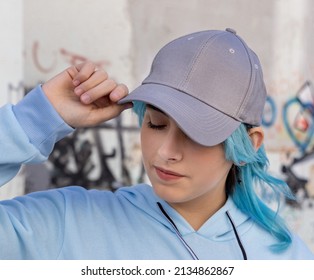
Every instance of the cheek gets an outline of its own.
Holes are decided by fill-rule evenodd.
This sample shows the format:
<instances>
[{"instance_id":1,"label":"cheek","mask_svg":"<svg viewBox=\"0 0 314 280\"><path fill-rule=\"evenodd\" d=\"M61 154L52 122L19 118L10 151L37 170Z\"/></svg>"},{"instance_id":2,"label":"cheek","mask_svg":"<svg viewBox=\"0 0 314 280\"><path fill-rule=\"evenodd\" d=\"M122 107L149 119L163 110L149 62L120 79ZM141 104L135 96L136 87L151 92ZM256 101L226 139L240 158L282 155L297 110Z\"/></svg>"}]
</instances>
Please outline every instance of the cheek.
<instances>
[{"instance_id":1,"label":"cheek","mask_svg":"<svg viewBox=\"0 0 314 280\"><path fill-rule=\"evenodd\" d=\"M225 157L224 152L222 148L221 149L217 147L215 150L211 150L210 152L205 150L192 153L190 154L193 156L191 168L193 168L194 174L198 174L198 178L201 180L218 181L225 177L228 173L231 167L232 163L226 160Z\"/></svg>"},{"instance_id":2,"label":"cheek","mask_svg":"<svg viewBox=\"0 0 314 280\"><path fill-rule=\"evenodd\" d=\"M154 137L148 128L144 127L142 127L140 137L141 135L141 144L142 154L144 165L145 165L148 160L153 156L155 149L156 151L156 146L158 143L157 137Z\"/></svg>"}]
</instances>

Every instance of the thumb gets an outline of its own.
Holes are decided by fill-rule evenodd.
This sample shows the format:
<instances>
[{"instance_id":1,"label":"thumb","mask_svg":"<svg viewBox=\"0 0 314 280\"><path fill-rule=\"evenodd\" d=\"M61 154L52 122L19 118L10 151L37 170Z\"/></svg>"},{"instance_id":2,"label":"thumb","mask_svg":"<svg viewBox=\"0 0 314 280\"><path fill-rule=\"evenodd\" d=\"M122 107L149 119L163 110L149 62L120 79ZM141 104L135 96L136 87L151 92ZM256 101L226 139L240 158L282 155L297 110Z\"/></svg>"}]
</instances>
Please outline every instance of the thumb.
<instances>
[{"instance_id":1,"label":"thumb","mask_svg":"<svg viewBox=\"0 0 314 280\"><path fill-rule=\"evenodd\" d=\"M110 120L115 118L120 115L123 111L129 109L133 107L133 103L128 103L120 105L116 104L104 107L96 108L93 110L91 112L86 124L84 125L91 126L98 125L102 123Z\"/></svg>"}]
</instances>

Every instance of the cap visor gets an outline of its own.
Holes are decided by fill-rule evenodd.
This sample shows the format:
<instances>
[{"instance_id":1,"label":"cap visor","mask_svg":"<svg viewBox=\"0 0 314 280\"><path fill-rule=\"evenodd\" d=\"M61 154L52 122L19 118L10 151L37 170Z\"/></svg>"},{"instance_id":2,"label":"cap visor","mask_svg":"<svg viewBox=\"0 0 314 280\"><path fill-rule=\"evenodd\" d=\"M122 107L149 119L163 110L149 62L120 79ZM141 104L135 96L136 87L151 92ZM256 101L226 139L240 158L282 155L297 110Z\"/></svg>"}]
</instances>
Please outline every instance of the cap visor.
<instances>
[{"instance_id":1,"label":"cap visor","mask_svg":"<svg viewBox=\"0 0 314 280\"><path fill-rule=\"evenodd\" d=\"M224 114L201 101L183 92L177 90L173 88L157 84L143 84L130 93L130 94L118 102L121 104L134 101L141 101L153 105L175 120L175 121L185 134L194 141L205 146L213 146L222 142L235 131L235 129L239 127L240 122Z\"/></svg>"}]
</instances>

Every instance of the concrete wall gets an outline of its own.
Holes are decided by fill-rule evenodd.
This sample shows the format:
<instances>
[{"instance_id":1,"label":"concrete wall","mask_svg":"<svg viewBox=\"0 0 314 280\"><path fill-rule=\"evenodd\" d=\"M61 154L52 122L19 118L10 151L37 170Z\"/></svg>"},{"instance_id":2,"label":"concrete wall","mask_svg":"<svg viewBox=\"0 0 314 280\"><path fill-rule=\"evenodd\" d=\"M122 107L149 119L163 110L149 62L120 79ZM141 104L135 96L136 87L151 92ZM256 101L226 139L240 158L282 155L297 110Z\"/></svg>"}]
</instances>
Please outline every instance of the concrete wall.
<instances>
[{"instance_id":1,"label":"concrete wall","mask_svg":"<svg viewBox=\"0 0 314 280\"><path fill-rule=\"evenodd\" d=\"M224 29L229 26L237 31L258 54L262 63L269 96L264 115L265 145L270 158L272 172L290 182L295 188L299 199L296 205L283 204L283 210L292 227L314 248L314 217L313 213L314 181L314 164L312 158L302 160L297 164L292 164L294 158L299 158L312 150L313 138L310 130L303 132L294 128L295 117L301 112L302 106L290 102L296 95L297 91L305 84L304 92L310 96L309 102L313 104L311 84L314 80L313 32L314 26L313 14L314 10L314 2L309 0L267 0L263 1L231 0L108 0L38 1L32 0L24 1L23 11L21 1L0 1L0 12L9 23L0 27L8 39L17 43L0 45L1 76L9 77L0 82L1 89L0 102L7 101L7 84L17 84L22 78L25 88L29 88L57 73L69 65L89 59L103 67L119 82L126 83L132 90L147 75L153 55L168 41L184 34L205 29ZM134 128L136 119L128 113L122 117L122 124L126 127L120 135L111 129L101 131L105 151L108 155L107 159L108 167L115 178L131 176L130 182L136 181L141 171L138 133ZM91 177L99 178L99 174L108 170L94 168ZM94 145L96 138L84 135ZM288 105L287 115L283 115L283 108ZM281 172L285 165L289 173ZM313 121L313 115L309 114L309 122ZM1 66L4 58L6 60L5 67ZM121 134L123 138L123 149L121 145ZM289 134L286 125L292 129ZM14 70L7 71L8 65ZM117 127L118 123L112 123L113 127ZM96 165L100 161L94 158ZM25 71L20 71L23 64ZM114 182L118 185L124 181Z\"/></svg>"},{"instance_id":2,"label":"concrete wall","mask_svg":"<svg viewBox=\"0 0 314 280\"><path fill-rule=\"evenodd\" d=\"M14 0L12 1L0 1L0 25L1 33L0 56L0 96L0 106L4 104L8 101L15 102L22 97L23 90L23 85L21 84L23 80L23 52L24 36L22 27L23 13L23 6L21 0Z\"/></svg>"},{"instance_id":3,"label":"concrete wall","mask_svg":"<svg viewBox=\"0 0 314 280\"><path fill-rule=\"evenodd\" d=\"M23 65L24 61L23 56L23 46L24 42L23 25L23 0L16 0L8 1L0 0L0 31L1 35L0 52L0 106L1 106L8 102L14 103L21 99L24 93L23 80L24 82L23 73ZM12 181L0 189L0 194L4 194L4 197L9 197L22 194L24 190L23 185L23 177L19 175Z\"/></svg>"}]
</instances>

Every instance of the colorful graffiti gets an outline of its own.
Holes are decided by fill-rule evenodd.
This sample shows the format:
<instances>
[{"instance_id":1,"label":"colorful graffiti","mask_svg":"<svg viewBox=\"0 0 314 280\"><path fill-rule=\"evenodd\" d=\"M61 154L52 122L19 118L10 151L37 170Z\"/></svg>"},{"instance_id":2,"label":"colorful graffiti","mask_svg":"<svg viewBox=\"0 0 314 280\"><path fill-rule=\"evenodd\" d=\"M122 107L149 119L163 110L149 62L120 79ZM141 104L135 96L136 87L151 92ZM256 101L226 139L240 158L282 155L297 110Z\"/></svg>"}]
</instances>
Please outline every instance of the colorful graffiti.
<instances>
[{"instance_id":1,"label":"colorful graffiti","mask_svg":"<svg viewBox=\"0 0 314 280\"><path fill-rule=\"evenodd\" d=\"M274 99L270 96L268 95L266 99L266 101L262 119L262 125L265 127L269 127L273 126L276 120L277 116L277 110L276 105Z\"/></svg>"},{"instance_id":2,"label":"colorful graffiti","mask_svg":"<svg viewBox=\"0 0 314 280\"><path fill-rule=\"evenodd\" d=\"M314 157L313 132L314 134L314 88L311 81L306 81L297 92L295 96L288 100L283 107L283 120L284 126L290 138L298 150L298 156L292 158L290 164L286 165L282 165L282 171L286 178L288 184L298 199L292 204L295 206L300 206L303 201L310 198L308 187L309 180L303 177L298 176L294 171L294 167L297 165L302 164L313 159Z\"/></svg>"},{"instance_id":3,"label":"colorful graffiti","mask_svg":"<svg viewBox=\"0 0 314 280\"><path fill-rule=\"evenodd\" d=\"M313 138L314 128L314 120L313 122L314 114L314 90L313 85L310 81L306 81L301 87L293 98L289 99L283 106L283 122L291 140L292 140L297 148L304 154L308 148Z\"/></svg>"}]
</instances>

